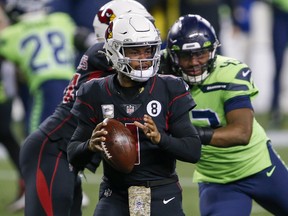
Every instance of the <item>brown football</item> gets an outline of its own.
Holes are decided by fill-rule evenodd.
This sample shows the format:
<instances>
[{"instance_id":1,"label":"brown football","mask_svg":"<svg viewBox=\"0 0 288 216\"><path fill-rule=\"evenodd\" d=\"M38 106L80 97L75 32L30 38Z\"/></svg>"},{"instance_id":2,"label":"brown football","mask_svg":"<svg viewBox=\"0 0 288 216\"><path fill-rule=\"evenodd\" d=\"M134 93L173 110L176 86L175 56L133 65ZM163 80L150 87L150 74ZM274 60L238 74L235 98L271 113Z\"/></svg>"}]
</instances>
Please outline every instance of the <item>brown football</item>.
<instances>
[{"instance_id":1,"label":"brown football","mask_svg":"<svg viewBox=\"0 0 288 216\"><path fill-rule=\"evenodd\" d=\"M104 128L108 133L106 137L106 141L102 143L102 147L104 151L103 156L107 163L117 170L124 173L130 173L134 167L137 158L136 145L134 137L131 132L128 128L124 126L124 124L117 120L111 118L107 118L103 120L108 124Z\"/></svg>"}]
</instances>

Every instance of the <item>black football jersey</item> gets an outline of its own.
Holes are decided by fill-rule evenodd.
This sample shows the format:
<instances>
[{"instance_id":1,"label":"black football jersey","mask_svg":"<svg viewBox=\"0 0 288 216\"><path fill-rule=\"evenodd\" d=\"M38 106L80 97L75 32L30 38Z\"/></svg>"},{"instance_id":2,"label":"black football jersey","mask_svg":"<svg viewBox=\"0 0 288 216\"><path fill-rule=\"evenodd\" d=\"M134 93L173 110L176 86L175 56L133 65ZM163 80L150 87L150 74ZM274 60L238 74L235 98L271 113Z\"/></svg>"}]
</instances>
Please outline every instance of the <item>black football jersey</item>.
<instances>
[{"instance_id":1,"label":"black football jersey","mask_svg":"<svg viewBox=\"0 0 288 216\"><path fill-rule=\"evenodd\" d=\"M170 125L178 119L179 117L193 108L195 104L188 90L188 87L182 79L167 75L157 75L151 78L145 83L134 88L134 94L126 95L116 80L116 75L112 75L104 78L92 80L82 85L77 94L77 98L71 111L75 116L88 126L83 130L91 136L93 130L97 124L107 118L113 118L119 120L130 129L137 141L138 158L132 173L128 174L124 174L117 171L111 167L103 160L104 170L104 175L109 179L117 179L117 185L121 184L128 185L138 181L156 180L159 176L167 178L175 174L175 165L176 159L168 152L164 151L159 146L152 143L144 134L141 129L137 128L132 122L137 121L143 123L143 117L145 113L151 116L156 124L158 129L161 134L173 135L173 131L170 130Z\"/></svg>"}]
</instances>

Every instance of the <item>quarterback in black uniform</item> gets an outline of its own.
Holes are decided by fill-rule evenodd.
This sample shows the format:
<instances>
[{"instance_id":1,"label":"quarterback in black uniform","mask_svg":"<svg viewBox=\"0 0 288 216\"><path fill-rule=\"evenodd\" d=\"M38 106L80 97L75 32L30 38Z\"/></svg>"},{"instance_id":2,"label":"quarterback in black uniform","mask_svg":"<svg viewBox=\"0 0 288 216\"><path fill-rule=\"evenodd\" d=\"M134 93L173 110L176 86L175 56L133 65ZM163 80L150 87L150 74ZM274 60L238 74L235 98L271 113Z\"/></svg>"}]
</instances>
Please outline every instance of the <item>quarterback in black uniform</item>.
<instances>
[{"instance_id":1,"label":"quarterback in black uniform","mask_svg":"<svg viewBox=\"0 0 288 216\"><path fill-rule=\"evenodd\" d=\"M76 100L71 111L78 119L78 125L68 146L68 161L77 169L82 169L96 155L102 151L101 142L105 142L106 131L102 128L106 124L102 121L106 118L114 118L125 124L134 134L138 138L137 142L138 158L134 168L130 174L122 173L114 169L103 159L104 174L100 189L99 200L94 215L128 216L139 215L155 215L177 216L184 215L182 207L182 191L178 181L178 177L175 171L176 159L192 163L196 163L200 159L201 145L197 131L190 122L189 112L195 105L187 86L183 80L174 76L156 75L158 70L160 55L160 48L161 42L159 33L152 23L144 16L126 14L117 18L110 23L106 33L105 49L107 58L111 61L117 73L100 79L95 79L83 84L78 90Z\"/></svg>"}]
</instances>

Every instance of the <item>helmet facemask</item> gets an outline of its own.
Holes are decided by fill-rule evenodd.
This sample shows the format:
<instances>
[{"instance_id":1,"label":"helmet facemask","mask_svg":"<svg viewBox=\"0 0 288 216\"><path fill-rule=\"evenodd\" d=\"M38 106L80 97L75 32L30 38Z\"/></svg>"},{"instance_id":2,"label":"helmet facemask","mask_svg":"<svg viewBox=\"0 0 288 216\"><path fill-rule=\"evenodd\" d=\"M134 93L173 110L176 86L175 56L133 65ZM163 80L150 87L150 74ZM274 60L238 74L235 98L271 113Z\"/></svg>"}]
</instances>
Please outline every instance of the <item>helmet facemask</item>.
<instances>
[{"instance_id":1,"label":"helmet facemask","mask_svg":"<svg viewBox=\"0 0 288 216\"><path fill-rule=\"evenodd\" d=\"M215 52L216 54L216 48L203 48L205 49L200 49L196 51L187 51L171 52L174 60L174 64L178 65L178 70L180 70L182 74L183 79L189 84L191 85L200 84L208 77L212 70L213 70L216 57ZM192 66L188 69L182 68L180 64L179 63L179 58L192 58L192 56L201 56L203 52L208 52L209 56L208 60L203 64L198 65L196 66ZM198 70L200 67L201 73L202 74L196 75L189 75L189 72L196 70Z\"/></svg>"},{"instance_id":2,"label":"helmet facemask","mask_svg":"<svg viewBox=\"0 0 288 216\"><path fill-rule=\"evenodd\" d=\"M4 8L12 24L15 23L19 22L20 20L32 17L31 19L38 19L34 17L38 15L38 14L43 13L49 13L51 9L49 3L52 1L50 0L7 0L5 4L5 8Z\"/></svg>"},{"instance_id":3,"label":"helmet facemask","mask_svg":"<svg viewBox=\"0 0 288 216\"><path fill-rule=\"evenodd\" d=\"M117 24L111 23L107 29L108 35L104 47L106 50L106 55L112 63L114 68L118 71L124 74L129 77L133 80L139 82L145 82L151 77L155 76L158 70L160 62L160 49L161 43L160 36L158 31L152 23L146 18L142 16L138 15L122 15L118 20L116 19ZM151 54L144 58L139 58L139 56L134 58L129 58L125 53L128 49L132 49L145 48L151 49L149 53ZM139 65L136 69L131 66L132 62L138 62ZM122 29L124 25L126 29ZM109 33L110 29L112 31Z\"/></svg>"},{"instance_id":4,"label":"helmet facemask","mask_svg":"<svg viewBox=\"0 0 288 216\"><path fill-rule=\"evenodd\" d=\"M160 61L160 47L156 42L151 44L143 46L143 48L147 47L147 48L151 49L151 55L146 58L132 58L126 57L125 52L127 49L134 47L142 47L142 44L141 46L129 45L124 45L121 49L120 53L122 53L123 58L119 58L118 61L117 65L120 65L119 71L123 73L130 78L135 81L142 82L146 81L151 77L155 76L158 70ZM135 70L130 64L134 62L138 62L139 66Z\"/></svg>"}]
</instances>

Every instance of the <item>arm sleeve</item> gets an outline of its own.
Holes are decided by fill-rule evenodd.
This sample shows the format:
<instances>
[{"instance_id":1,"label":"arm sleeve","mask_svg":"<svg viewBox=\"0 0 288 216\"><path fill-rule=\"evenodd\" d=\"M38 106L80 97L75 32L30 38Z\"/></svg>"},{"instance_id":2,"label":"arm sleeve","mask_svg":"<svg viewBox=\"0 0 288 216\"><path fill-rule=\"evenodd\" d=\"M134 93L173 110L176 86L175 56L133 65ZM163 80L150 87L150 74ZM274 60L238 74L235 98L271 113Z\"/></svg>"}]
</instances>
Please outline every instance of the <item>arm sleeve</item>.
<instances>
[{"instance_id":1,"label":"arm sleeve","mask_svg":"<svg viewBox=\"0 0 288 216\"><path fill-rule=\"evenodd\" d=\"M177 121L170 125L171 136L165 134L161 134L161 139L159 145L162 149L172 154L177 159L183 161L192 163L196 163L200 159L201 151L201 142L196 129L192 124L189 117L189 113L186 113L179 117Z\"/></svg>"}]
</instances>

